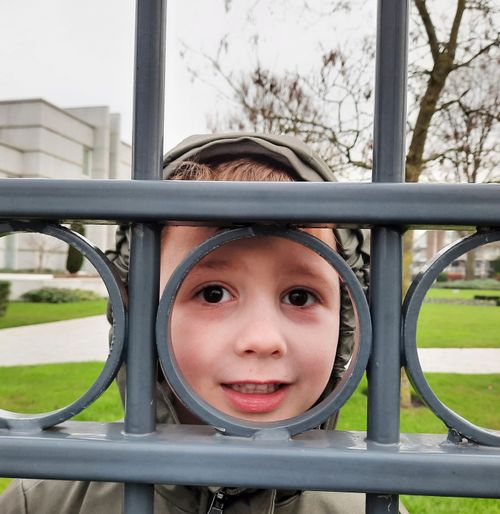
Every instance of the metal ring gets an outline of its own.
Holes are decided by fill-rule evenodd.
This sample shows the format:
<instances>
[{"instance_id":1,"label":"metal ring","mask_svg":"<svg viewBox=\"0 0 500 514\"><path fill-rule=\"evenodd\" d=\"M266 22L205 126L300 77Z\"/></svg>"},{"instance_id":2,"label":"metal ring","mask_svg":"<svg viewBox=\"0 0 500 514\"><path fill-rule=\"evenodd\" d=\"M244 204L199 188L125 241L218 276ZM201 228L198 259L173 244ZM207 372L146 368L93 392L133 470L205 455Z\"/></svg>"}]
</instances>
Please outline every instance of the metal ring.
<instances>
[{"instance_id":1,"label":"metal ring","mask_svg":"<svg viewBox=\"0 0 500 514\"><path fill-rule=\"evenodd\" d=\"M330 247L318 239L304 232L273 227L254 226L250 227L232 229L218 234L206 240L193 250L177 267L166 285L159 304L156 326L158 355L164 373L172 389L186 407L205 422L225 434L249 437L263 430L286 430L291 436L319 426L324 421L340 408L354 392L363 375L370 354L371 342L371 322L369 310L365 295L357 278L345 261ZM261 236L281 237L303 245L316 253L323 258L336 270L348 289L356 312L359 329L359 341L357 353L352 359L341 381L327 397L304 413L285 420L258 423L239 419L222 413L200 398L183 378L173 355L169 326L175 298L185 278L197 263L212 251L233 241Z\"/></svg>"},{"instance_id":2,"label":"metal ring","mask_svg":"<svg viewBox=\"0 0 500 514\"><path fill-rule=\"evenodd\" d=\"M79 413L99 397L110 385L117 373L121 363L126 331L126 294L125 289L114 267L102 252L89 241L79 234L59 225L42 222L31 222L14 221L0 223L0 238L13 232L35 232L54 237L72 246L82 253L93 265L101 277L108 292L113 314L113 335L108 356L103 368L95 381L83 395L67 406L57 410L46 413L29 414L17 413L0 409L0 428L9 428L30 431L48 428L65 421Z\"/></svg>"},{"instance_id":3,"label":"metal ring","mask_svg":"<svg viewBox=\"0 0 500 514\"><path fill-rule=\"evenodd\" d=\"M463 437L476 443L491 446L500 446L500 432L479 427L465 419L441 402L435 394L426 380L418 357L416 335L418 318L423 301L427 292L439 275L446 267L463 254L482 245L500 240L500 232L485 232L472 235L453 243L441 251L416 278L412 283L405 298L403 306L403 349L406 371L413 386L429 407L445 424L449 429L453 429Z\"/></svg>"}]
</instances>

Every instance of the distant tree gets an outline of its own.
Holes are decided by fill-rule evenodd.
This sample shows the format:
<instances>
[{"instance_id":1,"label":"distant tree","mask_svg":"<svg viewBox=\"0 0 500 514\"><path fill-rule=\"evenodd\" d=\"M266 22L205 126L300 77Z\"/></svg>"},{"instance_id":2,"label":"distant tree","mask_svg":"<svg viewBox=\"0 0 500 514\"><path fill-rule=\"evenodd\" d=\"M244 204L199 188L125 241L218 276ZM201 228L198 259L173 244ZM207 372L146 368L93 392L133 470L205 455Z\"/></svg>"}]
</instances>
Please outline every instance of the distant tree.
<instances>
[{"instance_id":1,"label":"distant tree","mask_svg":"<svg viewBox=\"0 0 500 514\"><path fill-rule=\"evenodd\" d=\"M51 257L61 250L61 241L58 240L52 237L36 233L27 233L25 236L26 246L34 251L36 255L36 263L33 270L37 273L41 273L51 268Z\"/></svg>"},{"instance_id":2,"label":"distant tree","mask_svg":"<svg viewBox=\"0 0 500 514\"><path fill-rule=\"evenodd\" d=\"M447 177L449 181L473 183L498 181L500 177L500 135L498 131L500 119L500 67L489 66L488 62L481 58L466 74L460 70L450 79L449 96L451 97L438 114L442 119L433 135L434 146L442 145L440 163L444 163L449 171Z\"/></svg>"},{"instance_id":3,"label":"distant tree","mask_svg":"<svg viewBox=\"0 0 500 514\"><path fill-rule=\"evenodd\" d=\"M0 281L0 317L4 316L6 313L8 305L11 284L7 281Z\"/></svg>"},{"instance_id":4,"label":"distant tree","mask_svg":"<svg viewBox=\"0 0 500 514\"><path fill-rule=\"evenodd\" d=\"M70 245L68 248L68 251L66 263L66 267L67 271L71 274L76 274L82 267L84 260L84 256L74 247ZM84 235L85 231L85 228L83 224L76 222L71 224L70 229L80 234Z\"/></svg>"},{"instance_id":5,"label":"distant tree","mask_svg":"<svg viewBox=\"0 0 500 514\"><path fill-rule=\"evenodd\" d=\"M500 257L497 257L497 258L490 262L490 267L492 271L492 277L495 278L499 278L500 280Z\"/></svg>"}]
</instances>

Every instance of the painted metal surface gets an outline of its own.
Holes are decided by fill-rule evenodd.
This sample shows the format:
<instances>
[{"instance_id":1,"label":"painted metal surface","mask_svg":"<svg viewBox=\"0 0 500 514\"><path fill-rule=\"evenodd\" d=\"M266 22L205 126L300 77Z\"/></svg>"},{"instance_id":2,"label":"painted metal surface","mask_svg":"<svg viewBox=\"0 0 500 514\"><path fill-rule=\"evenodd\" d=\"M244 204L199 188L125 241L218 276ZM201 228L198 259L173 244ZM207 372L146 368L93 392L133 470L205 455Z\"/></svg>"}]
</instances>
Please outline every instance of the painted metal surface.
<instances>
[{"instance_id":1,"label":"painted metal surface","mask_svg":"<svg viewBox=\"0 0 500 514\"><path fill-rule=\"evenodd\" d=\"M0 182L0 219L23 218L66 220L74 219L159 222L174 220L183 223L229 223L270 221L300 223L372 226L444 226L494 227L500 225L500 184L488 184L308 183L262 183L212 182L199 183L188 181L157 182L147 181L58 180L10 179Z\"/></svg>"},{"instance_id":2,"label":"painted metal surface","mask_svg":"<svg viewBox=\"0 0 500 514\"><path fill-rule=\"evenodd\" d=\"M402 434L399 444L387 445L367 442L365 432L329 432L314 430L290 439L285 432L281 437L255 437L249 438L224 436L208 426L159 426L155 433L139 437L125 434L123 423L104 424L87 422L67 422L56 429L37 434L23 434L0 430L1 473L14 476L123 481L139 480L144 483L157 483L268 487L390 493L398 492L411 494L498 497L500 478L500 449L464 443L458 445L444 441L442 435Z\"/></svg>"}]
</instances>

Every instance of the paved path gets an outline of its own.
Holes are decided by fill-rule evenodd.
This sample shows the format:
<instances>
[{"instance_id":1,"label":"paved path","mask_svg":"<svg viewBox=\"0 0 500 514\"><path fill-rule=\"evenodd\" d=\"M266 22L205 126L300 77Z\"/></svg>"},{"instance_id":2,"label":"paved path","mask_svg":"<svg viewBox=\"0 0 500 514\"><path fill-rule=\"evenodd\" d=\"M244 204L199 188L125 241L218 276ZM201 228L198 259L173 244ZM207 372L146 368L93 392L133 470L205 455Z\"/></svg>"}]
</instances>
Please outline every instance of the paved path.
<instances>
[{"instance_id":1,"label":"paved path","mask_svg":"<svg viewBox=\"0 0 500 514\"><path fill-rule=\"evenodd\" d=\"M0 366L6 366L63 362L105 361L107 355L109 326L105 316L96 316L71 320L33 325L25 327L9 328L0 330Z\"/></svg>"},{"instance_id":2,"label":"paved path","mask_svg":"<svg viewBox=\"0 0 500 514\"><path fill-rule=\"evenodd\" d=\"M0 330L0 366L62 362L104 361L107 356L108 324L104 315L86 318L14 328ZM420 361L425 372L449 372L479 374L494 373L500 373L500 349L445 349L434 348L419 350Z\"/></svg>"},{"instance_id":3,"label":"paved path","mask_svg":"<svg viewBox=\"0 0 500 514\"><path fill-rule=\"evenodd\" d=\"M419 358L423 371L432 372L449 372L469 374L491 374L500 373L500 348L462 349L464 348L428 348L428 349L418 349Z\"/></svg>"}]
</instances>

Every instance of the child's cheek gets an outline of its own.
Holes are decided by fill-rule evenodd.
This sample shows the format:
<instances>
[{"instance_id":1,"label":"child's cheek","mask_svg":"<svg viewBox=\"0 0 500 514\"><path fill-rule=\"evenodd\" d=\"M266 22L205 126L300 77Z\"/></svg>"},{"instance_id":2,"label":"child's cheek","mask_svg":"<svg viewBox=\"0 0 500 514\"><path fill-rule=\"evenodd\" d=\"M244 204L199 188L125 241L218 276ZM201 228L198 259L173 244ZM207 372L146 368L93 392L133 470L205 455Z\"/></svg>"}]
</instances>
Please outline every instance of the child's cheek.
<instances>
[{"instance_id":1,"label":"child's cheek","mask_svg":"<svg viewBox=\"0 0 500 514\"><path fill-rule=\"evenodd\" d=\"M193 310L192 305L174 306L171 327L171 336L174 355L181 372L194 389L200 392L201 383L208 381L217 374L217 366L229 349L222 347L227 338L226 333L233 323L226 315L226 308L201 308L197 307Z\"/></svg>"}]
</instances>

